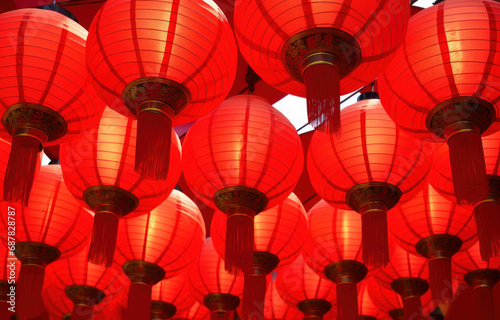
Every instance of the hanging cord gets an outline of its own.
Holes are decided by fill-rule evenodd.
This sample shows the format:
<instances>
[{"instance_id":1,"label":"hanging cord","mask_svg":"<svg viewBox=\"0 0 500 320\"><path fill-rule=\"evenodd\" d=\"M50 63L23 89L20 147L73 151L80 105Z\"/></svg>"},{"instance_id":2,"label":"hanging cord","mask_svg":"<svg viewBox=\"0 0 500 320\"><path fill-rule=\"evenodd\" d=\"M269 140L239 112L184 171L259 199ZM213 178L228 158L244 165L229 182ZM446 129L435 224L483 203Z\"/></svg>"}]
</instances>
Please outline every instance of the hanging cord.
<instances>
[{"instance_id":1,"label":"hanging cord","mask_svg":"<svg viewBox=\"0 0 500 320\"><path fill-rule=\"evenodd\" d=\"M248 87L247 85L249 95L252 95L255 89L255 85L258 81L262 80L261 79L250 66L248 66L247 71L245 78L246 83L247 81Z\"/></svg>"}]
</instances>

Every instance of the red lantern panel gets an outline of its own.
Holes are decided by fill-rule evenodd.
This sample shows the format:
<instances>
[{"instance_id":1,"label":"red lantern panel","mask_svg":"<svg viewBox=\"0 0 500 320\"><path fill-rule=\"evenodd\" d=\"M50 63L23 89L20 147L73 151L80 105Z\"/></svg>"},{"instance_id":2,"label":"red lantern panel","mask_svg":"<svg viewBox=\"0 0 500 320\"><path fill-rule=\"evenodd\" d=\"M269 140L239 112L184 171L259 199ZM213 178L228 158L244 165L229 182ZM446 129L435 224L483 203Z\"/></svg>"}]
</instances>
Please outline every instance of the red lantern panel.
<instances>
[{"instance_id":1,"label":"red lantern panel","mask_svg":"<svg viewBox=\"0 0 500 320\"><path fill-rule=\"evenodd\" d=\"M403 303L400 295L391 289L384 286L379 285L376 280L378 275L376 273L374 276L364 280L369 284L367 284L369 296L371 300L375 305L378 308L383 312L388 314L390 310L397 309L403 309Z\"/></svg>"},{"instance_id":2,"label":"red lantern panel","mask_svg":"<svg viewBox=\"0 0 500 320\"><path fill-rule=\"evenodd\" d=\"M177 312L172 319L173 320L184 320L188 319L193 320L208 320L210 317L210 312L208 308L196 301L195 302L191 307L190 309L181 312Z\"/></svg>"},{"instance_id":3,"label":"red lantern panel","mask_svg":"<svg viewBox=\"0 0 500 320\"><path fill-rule=\"evenodd\" d=\"M151 299L164 302L169 303L175 306L177 310L176 314L190 308L194 304L195 300L191 295L190 290L189 276L187 272L183 272L183 273L171 278L163 280L156 284L152 288L152 295Z\"/></svg>"},{"instance_id":4,"label":"red lantern panel","mask_svg":"<svg viewBox=\"0 0 500 320\"><path fill-rule=\"evenodd\" d=\"M267 289L264 307L264 319L269 320L298 320L303 318L303 314L295 307L288 305L281 297L276 287L275 281L268 281Z\"/></svg>"},{"instance_id":5,"label":"red lantern panel","mask_svg":"<svg viewBox=\"0 0 500 320\"><path fill-rule=\"evenodd\" d=\"M381 310L372 300L369 293L369 285L377 285L367 280L362 281L357 284L359 316L370 316L376 318L377 320L381 320L390 319L389 315Z\"/></svg>"},{"instance_id":6,"label":"red lantern panel","mask_svg":"<svg viewBox=\"0 0 500 320\"><path fill-rule=\"evenodd\" d=\"M464 276L469 272L474 271L480 269L500 269L500 258L492 258L488 261L483 261L481 257L480 250L479 242L475 244L467 250L456 254L452 260L453 266L453 274L455 279L462 282L464 281Z\"/></svg>"}]
</instances>

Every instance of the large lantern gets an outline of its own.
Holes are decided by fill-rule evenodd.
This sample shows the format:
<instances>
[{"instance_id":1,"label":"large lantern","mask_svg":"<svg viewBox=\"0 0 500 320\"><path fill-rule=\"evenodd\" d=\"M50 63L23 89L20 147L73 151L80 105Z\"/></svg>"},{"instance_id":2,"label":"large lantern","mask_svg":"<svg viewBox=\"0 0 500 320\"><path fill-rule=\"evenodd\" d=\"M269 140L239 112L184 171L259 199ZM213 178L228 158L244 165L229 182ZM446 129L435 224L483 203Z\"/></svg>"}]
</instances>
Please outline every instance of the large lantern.
<instances>
[{"instance_id":1,"label":"large lantern","mask_svg":"<svg viewBox=\"0 0 500 320\"><path fill-rule=\"evenodd\" d=\"M215 109L225 98L231 88L236 72L237 49L233 34L226 17L212 0L191 0L183 1L163 0L159 1L113 0L105 3L95 17L90 29L87 50L87 63L96 85L96 89L106 103L115 110L132 118L137 118L137 148L135 154L135 169L145 178L157 180L167 179L169 168L176 168L175 164L169 164L169 158L172 125L176 126L193 121Z\"/></svg>"},{"instance_id":2,"label":"large lantern","mask_svg":"<svg viewBox=\"0 0 500 320\"><path fill-rule=\"evenodd\" d=\"M500 112L498 79L500 51L494 44L500 35L500 3L495 1L447 0L417 14L411 18L405 40L379 81L379 87L383 104L391 118L403 129L419 136L447 142L449 147L450 161L456 197L459 203L463 201L472 205L488 197L488 184L481 142L481 135L487 135L498 130L498 119Z\"/></svg>"},{"instance_id":3,"label":"large lantern","mask_svg":"<svg viewBox=\"0 0 500 320\"><path fill-rule=\"evenodd\" d=\"M264 308L264 320L297 320L302 319L301 314L298 309L287 304L281 297L276 287L275 281L270 281L268 282Z\"/></svg>"},{"instance_id":4,"label":"large lantern","mask_svg":"<svg viewBox=\"0 0 500 320\"><path fill-rule=\"evenodd\" d=\"M289 197L279 204L264 211L255 217L254 224L254 241L253 266L252 271L245 274L245 281L242 305L242 318L246 320L251 312L256 319L263 319L265 297L266 291L266 277L274 270L290 263L298 256L307 236L308 229L307 214L300 200L292 193ZM219 255L224 256L224 250L226 234L226 216L220 211L216 211L212 223L211 234L214 245Z\"/></svg>"},{"instance_id":5,"label":"large lantern","mask_svg":"<svg viewBox=\"0 0 500 320\"><path fill-rule=\"evenodd\" d=\"M200 199L211 206L220 210L227 215L227 232L224 264L229 272L235 272L239 269L252 268L254 239L254 219L255 215L280 203L290 194L297 183L303 168L303 151L299 136L289 120L269 104L265 99L250 95L239 95L227 99L211 114L199 120L192 126L185 139L183 146L183 169L187 183Z\"/></svg>"},{"instance_id":6,"label":"large lantern","mask_svg":"<svg viewBox=\"0 0 500 320\"><path fill-rule=\"evenodd\" d=\"M376 281L376 275L366 280L371 283L368 286L368 292L371 299L376 306L383 312L388 314L394 320L405 320L404 315L403 304L399 295L391 289L377 284Z\"/></svg>"},{"instance_id":7,"label":"large lantern","mask_svg":"<svg viewBox=\"0 0 500 320\"><path fill-rule=\"evenodd\" d=\"M152 287L163 279L172 277L184 271L186 267L194 261L199 253L205 238L205 225L200 211L193 201L179 191L173 190L169 197L156 208L147 214L123 220L119 231L116 261L131 281L127 305L127 320L149 319L151 312Z\"/></svg>"},{"instance_id":8,"label":"large lantern","mask_svg":"<svg viewBox=\"0 0 500 320\"><path fill-rule=\"evenodd\" d=\"M201 304L197 301L195 301L193 305L188 309L179 313L180 314L176 314L172 320L206 320L210 319L210 310L202 304Z\"/></svg>"},{"instance_id":9,"label":"large lantern","mask_svg":"<svg viewBox=\"0 0 500 320\"><path fill-rule=\"evenodd\" d=\"M359 316L359 320L383 320L388 318L388 314L386 314L381 310L377 306L373 301L369 293L369 286L374 284L373 281L362 281L358 286L358 297Z\"/></svg>"},{"instance_id":10,"label":"large lantern","mask_svg":"<svg viewBox=\"0 0 500 320\"><path fill-rule=\"evenodd\" d=\"M165 320L179 314L184 311L189 310L195 301L190 292L189 273L184 272L179 275L165 279L153 286L151 300L152 298L151 311L151 317L154 319L160 319Z\"/></svg>"},{"instance_id":11,"label":"large lantern","mask_svg":"<svg viewBox=\"0 0 500 320\"><path fill-rule=\"evenodd\" d=\"M418 192L431 164L424 155L424 143L406 134L396 126L386 113L378 99L364 99L342 110L343 133L340 138L318 131L314 133L308 152L307 165L312 184L319 195L331 205L344 209L351 209L360 213L362 220L363 261L369 266L378 266L386 264L389 259L389 251L387 231L387 211L399 202L405 202Z\"/></svg>"},{"instance_id":12,"label":"large lantern","mask_svg":"<svg viewBox=\"0 0 500 320\"><path fill-rule=\"evenodd\" d=\"M60 14L50 10L30 9L21 9L0 14L0 32L4 35L0 41L0 97L2 124L1 137L13 142L5 177L3 198L8 201L22 203L27 206L30 192L37 169L37 163L44 146L49 146L72 140L77 135L95 125L105 105L97 97L88 76L85 60L85 50L87 31L77 23Z\"/></svg>"},{"instance_id":13,"label":"large lantern","mask_svg":"<svg viewBox=\"0 0 500 320\"><path fill-rule=\"evenodd\" d=\"M172 142L172 149L170 153L172 166L167 180L156 181L143 179L134 171L134 158L137 142L134 134L138 122L127 118L106 107L98 127L83 135L72 142L61 146L60 153L61 163L65 181L71 193L83 204L95 212L94 225L89 253L89 261L98 264L102 264L108 267L112 265L120 218L135 212L144 213L153 209L165 199L174 187L180 175L180 164L181 158L179 141L175 133L171 134Z\"/></svg>"},{"instance_id":14,"label":"large lantern","mask_svg":"<svg viewBox=\"0 0 500 320\"><path fill-rule=\"evenodd\" d=\"M249 64L266 82L287 93L300 96L307 96L309 122L315 127L319 127L329 132L340 130L340 95L353 91L374 80L383 70L404 38L410 13L408 0L384 1L294 0L285 1L271 0L255 1L246 0L235 3L235 32L241 52Z\"/></svg>"}]
</instances>

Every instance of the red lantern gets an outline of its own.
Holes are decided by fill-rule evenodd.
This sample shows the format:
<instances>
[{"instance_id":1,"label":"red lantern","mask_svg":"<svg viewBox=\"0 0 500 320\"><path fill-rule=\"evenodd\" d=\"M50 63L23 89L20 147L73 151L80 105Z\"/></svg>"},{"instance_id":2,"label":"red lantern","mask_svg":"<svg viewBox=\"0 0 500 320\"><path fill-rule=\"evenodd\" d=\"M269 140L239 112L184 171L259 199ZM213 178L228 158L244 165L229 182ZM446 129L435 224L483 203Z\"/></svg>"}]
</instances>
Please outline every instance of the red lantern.
<instances>
[{"instance_id":1,"label":"red lantern","mask_svg":"<svg viewBox=\"0 0 500 320\"><path fill-rule=\"evenodd\" d=\"M307 236L307 214L300 200L292 193L289 197L279 204L257 215L254 221L254 242L253 265L252 272L245 273L245 282L242 305L242 319L248 319L248 315L252 313L252 318L262 320L264 316L266 286L266 277L274 270L290 263L298 256ZM226 216L220 211L216 211L211 226L211 233L215 248L221 257L224 256L224 250L226 239Z\"/></svg>"},{"instance_id":2,"label":"red lantern","mask_svg":"<svg viewBox=\"0 0 500 320\"><path fill-rule=\"evenodd\" d=\"M485 320L492 320L496 319L494 309L493 288L500 279L500 258L492 259L488 262L482 261L479 244L479 242L467 250L460 253L454 257L453 264L454 278L462 282L466 282L474 289L476 301L476 310L478 319Z\"/></svg>"},{"instance_id":3,"label":"red lantern","mask_svg":"<svg viewBox=\"0 0 500 320\"><path fill-rule=\"evenodd\" d=\"M0 203L1 216L0 233L6 236L3 240L10 246L14 245L16 256L22 264L16 288L16 308L22 317L37 317L42 310L41 294L45 275L45 267L59 258L65 258L73 255L83 249L90 234L92 217L84 208L77 203L66 187L63 180L60 166L56 165L42 166L34 182L28 207L17 205L4 201ZM11 222L15 219L15 225Z\"/></svg>"},{"instance_id":4,"label":"red lantern","mask_svg":"<svg viewBox=\"0 0 500 320\"><path fill-rule=\"evenodd\" d=\"M367 265L378 266L386 264L389 258L389 249L387 235L387 211L401 200L403 202L413 197L420 188L430 166L424 154L424 143L400 131L385 112L378 99L365 99L342 110L343 128L342 137L336 137L318 131L314 134L310 144L307 163L311 182L318 194L331 205L344 209L351 209L360 213L363 221L363 260Z\"/></svg>"},{"instance_id":5,"label":"red lantern","mask_svg":"<svg viewBox=\"0 0 500 320\"><path fill-rule=\"evenodd\" d=\"M280 203L290 194L297 183L303 167L303 152L299 136L290 121L264 99L250 95L238 95L230 98L223 102L219 108L209 115L197 121L187 134L183 146L183 170L187 183L200 199L211 206L220 210L227 215L227 237L224 260L228 271L235 273L237 269L251 268L253 260L253 221L255 215Z\"/></svg>"},{"instance_id":6,"label":"red lantern","mask_svg":"<svg viewBox=\"0 0 500 320\"><path fill-rule=\"evenodd\" d=\"M482 138L483 148L485 156L486 172L488 174L489 188L489 196L474 205L474 212L480 245L482 260L488 260L492 257L500 257L500 217L499 213L500 207L500 175L499 171L500 159L499 155L500 145L500 131L486 137ZM451 169L449 166L450 161L447 146L441 146L435 151L429 181L440 194L452 201L455 200L452 173Z\"/></svg>"},{"instance_id":7,"label":"red lantern","mask_svg":"<svg viewBox=\"0 0 500 320\"><path fill-rule=\"evenodd\" d=\"M212 320L229 320L231 313L238 307L243 291L243 278L237 275L232 275L225 271L220 257L217 253L213 245L211 238L207 238L198 259L193 264L189 271L192 295L199 303L205 305L210 311Z\"/></svg>"},{"instance_id":8,"label":"red lantern","mask_svg":"<svg viewBox=\"0 0 500 320\"><path fill-rule=\"evenodd\" d=\"M95 212L94 226L89 254L89 261L109 267L112 263L115 249L118 227L120 218L134 212L144 213L153 209L165 199L174 187L180 175L180 144L176 134L172 134L172 150L170 154L172 167L167 180L155 181L143 179L134 171L134 156L136 148L136 137L134 133L137 126L137 122L127 118L108 108L105 111L98 127L70 143L61 146L60 157L66 183L72 194L82 203Z\"/></svg>"},{"instance_id":9,"label":"red lantern","mask_svg":"<svg viewBox=\"0 0 500 320\"><path fill-rule=\"evenodd\" d=\"M77 23L54 11L35 9L23 9L3 13L0 17L0 32L5 35L0 41L0 98L3 127L0 134L3 139L12 140L13 147L9 159L5 177L3 198L8 201L27 204L43 146L50 146L71 140L80 133L94 126L104 107L103 103L97 98L89 80L85 62L85 48L87 31Z\"/></svg>"},{"instance_id":10,"label":"red lantern","mask_svg":"<svg viewBox=\"0 0 500 320\"><path fill-rule=\"evenodd\" d=\"M328 0L291 0L287 1L267 0L258 1L246 0L237 2L235 6L235 32L241 52L249 64L266 82L287 93L300 96L307 96L309 122L315 127L319 127L328 132L338 131L340 127L340 95L353 91L374 80L383 70L404 38L410 13L408 1L402 0L380 2L374 1L367 2Z\"/></svg>"},{"instance_id":11,"label":"red lantern","mask_svg":"<svg viewBox=\"0 0 500 320\"><path fill-rule=\"evenodd\" d=\"M127 116L138 120L137 131L138 147L135 154L135 169L145 178L157 180L167 179L170 175L169 168L176 168L175 164L169 164L169 158L172 125L176 126L193 121L213 110L222 102L230 90L236 73L237 49L233 34L225 16L212 0L192 0L179 2L171 0L154 1L114 0L105 3L94 19L90 29L87 50L87 64L96 84L96 88L103 99L110 107Z\"/></svg>"},{"instance_id":12,"label":"red lantern","mask_svg":"<svg viewBox=\"0 0 500 320\"><path fill-rule=\"evenodd\" d=\"M389 289L376 283L376 274L365 281L369 281L368 288L368 292L371 299L376 306L378 308L383 312L388 314L394 320L405 320L403 313L403 304L399 295L394 291L390 288Z\"/></svg>"},{"instance_id":13,"label":"red lantern","mask_svg":"<svg viewBox=\"0 0 500 320\"><path fill-rule=\"evenodd\" d=\"M433 187L427 184L417 196L395 208L389 218L391 230L397 242L407 251L414 254L419 254L429 259L429 275L432 298L442 303L447 302L453 295L451 273L451 257L460 250L465 250L472 246L476 240L476 229L472 219L472 214L470 210L447 200L438 194Z\"/></svg>"},{"instance_id":14,"label":"red lantern","mask_svg":"<svg viewBox=\"0 0 500 320\"><path fill-rule=\"evenodd\" d=\"M277 290L275 281L269 281L266 294L264 310L264 320L297 320L302 319L301 314L296 308L286 304L279 294L278 290Z\"/></svg>"},{"instance_id":15,"label":"red lantern","mask_svg":"<svg viewBox=\"0 0 500 320\"><path fill-rule=\"evenodd\" d=\"M189 276L187 272L184 272L172 278L165 279L156 284L152 289L152 304L151 315L153 319L168 319L180 313L185 310L188 310L193 305L195 301L190 292Z\"/></svg>"},{"instance_id":16,"label":"red lantern","mask_svg":"<svg viewBox=\"0 0 500 320\"><path fill-rule=\"evenodd\" d=\"M9 246L4 245L0 252L1 252L0 259L0 319L10 319L11 315L13 315L15 311L15 290L10 290L13 288L15 289L15 284L17 281L20 265L19 261L16 258L13 251L10 250Z\"/></svg>"},{"instance_id":17,"label":"red lantern","mask_svg":"<svg viewBox=\"0 0 500 320\"><path fill-rule=\"evenodd\" d=\"M182 312L181 312L175 316L172 320L208 320L210 317L210 311L204 305L199 303L200 302L195 301L193 305L189 309Z\"/></svg>"},{"instance_id":18,"label":"red lantern","mask_svg":"<svg viewBox=\"0 0 500 320\"><path fill-rule=\"evenodd\" d=\"M367 281L364 281L358 284L358 296L359 316L359 320L380 320L389 319L388 315L381 311L372 300L369 294L369 284L374 284Z\"/></svg>"},{"instance_id":19,"label":"red lantern","mask_svg":"<svg viewBox=\"0 0 500 320\"><path fill-rule=\"evenodd\" d=\"M297 308L305 315L304 320L316 319L320 320L327 319L334 319L336 314L335 310L331 307L335 305L336 293L333 283L319 276L305 263L305 260L301 254L294 262L278 271L276 278L276 289L285 302Z\"/></svg>"},{"instance_id":20,"label":"red lantern","mask_svg":"<svg viewBox=\"0 0 500 320\"><path fill-rule=\"evenodd\" d=\"M445 139L449 147L451 168L454 179L455 194L459 203L464 202L474 204L488 197L488 184L481 142L481 135L487 135L498 130L499 126L497 119L500 112L500 93L498 89L496 76L500 59L500 51L493 44L500 35L500 3L493 1L453 0L444 2L422 11L411 18L406 39L380 79L379 84L383 104L389 114L399 127L423 138Z\"/></svg>"},{"instance_id":21,"label":"red lantern","mask_svg":"<svg viewBox=\"0 0 500 320\"><path fill-rule=\"evenodd\" d=\"M181 273L191 263L195 260L199 253L205 238L205 225L200 211L193 201L179 191L173 190L169 197L156 208L147 214L132 218L123 220L118 237L117 255L115 259L132 282L130 286L127 308L127 320L149 319L151 312L151 304L152 286L165 278L169 278Z\"/></svg>"}]
</instances>

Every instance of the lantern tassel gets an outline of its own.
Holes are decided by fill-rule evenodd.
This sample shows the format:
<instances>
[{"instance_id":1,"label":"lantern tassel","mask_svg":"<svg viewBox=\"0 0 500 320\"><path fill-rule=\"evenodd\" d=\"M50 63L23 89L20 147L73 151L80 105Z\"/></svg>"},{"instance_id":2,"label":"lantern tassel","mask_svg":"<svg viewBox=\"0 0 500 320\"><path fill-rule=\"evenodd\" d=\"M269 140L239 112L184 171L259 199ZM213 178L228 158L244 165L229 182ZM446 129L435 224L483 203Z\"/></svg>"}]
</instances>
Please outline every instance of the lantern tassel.
<instances>
[{"instance_id":1,"label":"lantern tassel","mask_svg":"<svg viewBox=\"0 0 500 320\"><path fill-rule=\"evenodd\" d=\"M452 281L452 277L451 260L447 258L435 258L428 261L429 273L430 285L432 297L438 304L445 304L449 302L453 295Z\"/></svg>"},{"instance_id":2,"label":"lantern tassel","mask_svg":"<svg viewBox=\"0 0 500 320\"><path fill-rule=\"evenodd\" d=\"M484 201L475 206L474 211L480 248L480 252L482 260L489 261L491 257L498 257L500 254L500 204L495 201Z\"/></svg>"},{"instance_id":3,"label":"lantern tassel","mask_svg":"<svg viewBox=\"0 0 500 320\"><path fill-rule=\"evenodd\" d=\"M421 301L420 296L415 295L410 297L403 299L403 311L404 319L407 320L411 319L414 320L423 320L427 319L423 316Z\"/></svg>"},{"instance_id":4,"label":"lantern tassel","mask_svg":"<svg viewBox=\"0 0 500 320\"><path fill-rule=\"evenodd\" d=\"M253 273L245 275L245 279L243 295L242 306L242 320L264 320L264 303L267 286L266 285L266 274L251 272Z\"/></svg>"},{"instance_id":5,"label":"lantern tassel","mask_svg":"<svg viewBox=\"0 0 500 320\"><path fill-rule=\"evenodd\" d=\"M483 286L479 286L474 288L476 304L476 311L479 319L484 320L495 320L494 307L493 291L491 287Z\"/></svg>"},{"instance_id":6,"label":"lantern tassel","mask_svg":"<svg viewBox=\"0 0 500 320\"><path fill-rule=\"evenodd\" d=\"M70 320L93 320L94 316L94 312L92 306L81 304L75 304L72 311Z\"/></svg>"},{"instance_id":7,"label":"lantern tassel","mask_svg":"<svg viewBox=\"0 0 500 320\"><path fill-rule=\"evenodd\" d=\"M88 261L98 265L103 265L107 267L111 267L113 262L116 244L121 210L114 206L102 206L95 209L96 215L95 213L91 242L88 253Z\"/></svg>"},{"instance_id":8,"label":"lantern tassel","mask_svg":"<svg viewBox=\"0 0 500 320\"><path fill-rule=\"evenodd\" d=\"M336 285L337 295L338 311L339 319L346 320L358 320L358 309L357 292L356 283L346 282L348 283L341 283Z\"/></svg>"},{"instance_id":9,"label":"lantern tassel","mask_svg":"<svg viewBox=\"0 0 500 320\"><path fill-rule=\"evenodd\" d=\"M5 201L15 203L21 203L25 206L28 206L29 199L42 148L41 142L36 138L29 136L14 136L6 170L3 191L3 196Z\"/></svg>"},{"instance_id":10,"label":"lantern tassel","mask_svg":"<svg viewBox=\"0 0 500 320\"><path fill-rule=\"evenodd\" d=\"M388 227L387 224L387 207L381 202L373 202L361 207L360 211L362 219L362 242L363 260L366 265L377 267L386 265L389 261Z\"/></svg>"},{"instance_id":11,"label":"lantern tassel","mask_svg":"<svg viewBox=\"0 0 500 320\"><path fill-rule=\"evenodd\" d=\"M454 191L459 205L463 202L473 205L487 198L489 191L489 185L487 176L481 137L478 131L458 131L447 138L449 149L451 170L452 171Z\"/></svg>"},{"instance_id":12,"label":"lantern tassel","mask_svg":"<svg viewBox=\"0 0 500 320\"><path fill-rule=\"evenodd\" d=\"M210 320L230 320L231 318L231 312L221 312L213 311L210 316Z\"/></svg>"},{"instance_id":13,"label":"lantern tassel","mask_svg":"<svg viewBox=\"0 0 500 320\"><path fill-rule=\"evenodd\" d=\"M152 180L166 180L168 176L171 144L172 122L171 118L162 113L150 111L143 111L138 114L136 153L135 160L135 171L140 173L142 178Z\"/></svg>"},{"instance_id":14,"label":"lantern tassel","mask_svg":"<svg viewBox=\"0 0 500 320\"><path fill-rule=\"evenodd\" d=\"M230 207L226 213L227 217L225 251L225 267L226 271L232 274L237 274L241 271L245 272L252 272L253 260L254 232L254 222L255 212L249 208L243 207Z\"/></svg>"},{"instance_id":15,"label":"lantern tassel","mask_svg":"<svg viewBox=\"0 0 500 320\"><path fill-rule=\"evenodd\" d=\"M39 316L44 310L42 299L42 292L45 274L45 266L25 264L21 266L21 268L17 285L18 296L16 296L17 305L16 310L19 310L22 318L31 318Z\"/></svg>"},{"instance_id":16,"label":"lantern tassel","mask_svg":"<svg viewBox=\"0 0 500 320\"><path fill-rule=\"evenodd\" d=\"M322 131L329 133L340 133L341 129L340 112L340 78L338 66L336 64L332 65L331 64L313 64L305 69L303 78L304 78L307 100L307 109L309 122L314 127Z\"/></svg>"},{"instance_id":17,"label":"lantern tassel","mask_svg":"<svg viewBox=\"0 0 500 320\"><path fill-rule=\"evenodd\" d=\"M144 283L137 283L133 282L130 286L128 297L127 308L127 320L149 320L151 317L151 303L152 287Z\"/></svg>"}]
</instances>

